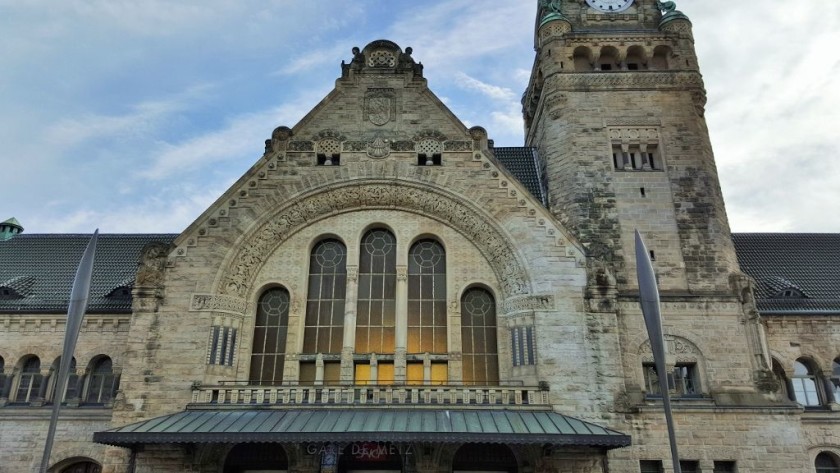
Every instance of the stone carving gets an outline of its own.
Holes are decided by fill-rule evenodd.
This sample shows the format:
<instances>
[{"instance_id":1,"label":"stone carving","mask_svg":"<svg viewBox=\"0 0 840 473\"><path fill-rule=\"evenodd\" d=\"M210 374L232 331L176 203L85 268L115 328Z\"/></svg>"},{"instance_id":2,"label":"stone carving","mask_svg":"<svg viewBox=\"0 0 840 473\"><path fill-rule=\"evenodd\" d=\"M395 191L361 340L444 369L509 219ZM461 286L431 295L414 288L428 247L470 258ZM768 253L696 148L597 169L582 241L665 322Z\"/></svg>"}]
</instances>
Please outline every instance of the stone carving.
<instances>
[{"instance_id":1,"label":"stone carving","mask_svg":"<svg viewBox=\"0 0 840 473\"><path fill-rule=\"evenodd\" d=\"M367 65L370 67L376 67L380 68L385 67L396 67L396 59L394 53L390 51L379 49L381 50L375 50L369 53L368 58Z\"/></svg>"},{"instance_id":2,"label":"stone carving","mask_svg":"<svg viewBox=\"0 0 840 473\"><path fill-rule=\"evenodd\" d=\"M516 254L513 245L491 221L469 203L454 200L451 196L402 182L398 184L379 183L363 185L353 184L330 189L293 202L277 212L272 219L261 226L241 248L226 271L219 289L221 293L244 297L254 275L267 255L299 228L319 219L357 208L387 208L402 209L422 213L452 226L477 245L488 260L502 286L503 293L507 296L528 293L529 285L524 269Z\"/></svg>"},{"instance_id":3,"label":"stone carving","mask_svg":"<svg viewBox=\"0 0 840 473\"><path fill-rule=\"evenodd\" d=\"M707 100L706 94L704 90L692 91L692 99L695 109L695 110L700 117L704 117L705 113L705 107Z\"/></svg>"},{"instance_id":4,"label":"stone carving","mask_svg":"<svg viewBox=\"0 0 840 473\"><path fill-rule=\"evenodd\" d=\"M380 126L385 125L395 118L396 112L396 98L394 89L369 89L365 95L365 102L364 106L365 114L369 121L375 125Z\"/></svg>"},{"instance_id":5,"label":"stone carving","mask_svg":"<svg viewBox=\"0 0 840 473\"><path fill-rule=\"evenodd\" d=\"M326 129L328 130L323 130L316 134L312 136L312 141L320 141L324 140L331 139L338 141L344 141L344 138L338 131Z\"/></svg>"},{"instance_id":6,"label":"stone carving","mask_svg":"<svg viewBox=\"0 0 840 473\"><path fill-rule=\"evenodd\" d=\"M430 140L442 142L446 141L447 137L441 132L436 130L427 129L419 132L414 136L413 141L417 142L425 140Z\"/></svg>"},{"instance_id":7,"label":"stone carving","mask_svg":"<svg viewBox=\"0 0 840 473\"><path fill-rule=\"evenodd\" d=\"M391 151L388 140L383 140L381 137L377 137L371 142L367 144L367 155L372 158L377 159L388 157Z\"/></svg>"},{"instance_id":8,"label":"stone carving","mask_svg":"<svg viewBox=\"0 0 840 473\"><path fill-rule=\"evenodd\" d=\"M361 141L345 141L344 144L344 150L351 152L357 152L366 151L367 147L367 142Z\"/></svg>"},{"instance_id":9,"label":"stone carving","mask_svg":"<svg viewBox=\"0 0 840 473\"><path fill-rule=\"evenodd\" d=\"M285 146L285 142L287 142L292 135L291 129L284 126L276 128L272 133L271 139L265 141L265 156L275 156L281 154L284 150Z\"/></svg>"},{"instance_id":10,"label":"stone carving","mask_svg":"<svg viewBox=\"0 0 840 473\"><path fill-rule=\"evenodd\" d=\"M415 147L415 143L412 141L391 141L391 150L397 152L414 151Z\"/></svg>"},{"instance_id":11,"label":"stone carving","mask_svg":"<svg viewBox=\"0 0 840 473\"><path fill-rule=\"evenodd\" d=\"M149 243L143 250L135 281L135 287L158 287L162 285L169 246L163 243L157 242Z\"/></svg>"},{"instance_id":12,"label":"stone carving","mask_svg":"<svg viewBox=\"0 0 840 473\"><path fill-rule=\"evenodd\" d=\"M703 84L701 75L696 72L648 72L644 74L603 74L592 72L594 73L570 74L559 75L555 77L555 87L559 89L584 90L591 88L617 89L643 87L661 89L668 89L692 87L702 88Z\"/></svg>"},{"instance_id":13,"label":"stone carving","mask_svg":"<svg viewBox=\"0 0 840 473\"><path fill-rule=\"evenodd\" d=\"M544 295L532 295L514 298L504 301L503 306L504 313L518 312L523 311L546 310L552 310L556 309L554 296L550 294Z\"/></svg>"},{"instance_id":14,"label":"stone carving","mask_svg":"<svg viewBox=\"0 0 840 473\"><path fill-rule=\"evenodd\" d=\"M406 281L407 279L407 266L397 266L396 268L396 272L397 280L400 281Z\"/></svg>"},{"instance_id":15,"label":"stone carving","mask_svg":"<svg viewBox=\"0 0 840 473\"><path fill-rule=\"evenodd\" d=\"M444 143L444 151L472 151L472 143L468 141L448 141Z\"/></svg>"},{"instance_id":16,"label":"stone carving","mask_svg":"<svg viewBox=\"0 0 840 473\"><path fill-rule=\"evenodd\" d=\"M611 141L618 143L658 143L659 139L658 129L651 127L617 127L608 129Z\"/></svg>"},{"instance_id":17,"label":"stone carving","mask_svg":"<svg viewBox=\"0 0 840 473\"><path fill-rule=\"evenodd\" d=\"M204 294L195 294L192 296L189 311L213 311L233 314L236 315L242 315L246 312L247 306L247 301L241 298L224 295Z\"/></svg>"},{"instance_id":18,"label":"stone carving","mask_svg":"<svg viewBox=\"0 0 840 473\"><path fill-rule=\"evenodd\" d=\"M314 143L310 141L291 141L288 145L288 150L291 151L305 152L308 151L314 151Z\"/></svg>"}]
</instances>

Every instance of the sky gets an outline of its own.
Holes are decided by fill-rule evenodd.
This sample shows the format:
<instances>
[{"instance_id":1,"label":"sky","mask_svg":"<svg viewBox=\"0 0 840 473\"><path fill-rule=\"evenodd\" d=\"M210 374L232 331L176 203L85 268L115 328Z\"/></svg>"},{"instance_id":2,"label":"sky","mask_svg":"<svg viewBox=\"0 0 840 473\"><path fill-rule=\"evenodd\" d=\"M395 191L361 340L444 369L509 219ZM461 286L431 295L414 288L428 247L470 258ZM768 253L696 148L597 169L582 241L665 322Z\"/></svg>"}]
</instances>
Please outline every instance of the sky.
<instances>
[{"instance_id":1,"label":"sky","mask_svg":"<svg viewBox=\"0 0 840 473\"><path fill-rule=\"evenodd\" d=\"M90 233L95 227L106 233L181 232L262 156L265 141L277 125L293 126L331 90L340 74L340 62L351 60L351 48L384 38L414 49L413 57L424 64L429 86L468 126L483 125L498 147L523 145L520 99L534 61L533 30L537 0L313 0L180 0L0 0L0 221L15 216L28 233ZM840 56L830 53L840 41L840 1L824 2L819 6L786 2L744 2L728 0L677 0L677 7L692 20L698 56L708 95L706 115L733 232L840 232Z\"/></svg>"}]
</instances>

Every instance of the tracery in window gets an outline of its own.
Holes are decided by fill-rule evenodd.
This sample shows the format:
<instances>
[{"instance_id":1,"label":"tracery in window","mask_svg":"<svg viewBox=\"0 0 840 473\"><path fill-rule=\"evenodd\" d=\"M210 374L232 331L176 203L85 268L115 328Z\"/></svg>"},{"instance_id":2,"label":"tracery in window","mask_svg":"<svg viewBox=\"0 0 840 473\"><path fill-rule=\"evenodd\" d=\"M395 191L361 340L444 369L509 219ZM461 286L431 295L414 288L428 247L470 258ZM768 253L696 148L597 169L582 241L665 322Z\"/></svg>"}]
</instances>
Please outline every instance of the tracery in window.
<instances>
[{"instance_id":1,"label":"tracery in window","mask_svg":"<svg viewBox=\"0 0 840 473\"><path fill-rule=\"evenodd\" d=\"M311 253L303 352L311 354L318 353L330 353L339 354L342 350L345 301L346 271L346 247L339 240L327 239L316 244Z\"/></svg>"},{"instance_id":2,"label":"tracery in window","mask_svg":"<svg viewBox=\"0 0 840 473\"><path fill-rule=\"evenodd\" d=\"M261 297L257 305L249 378L251 384L264 385L274 385L282 383L285 362L286 344L290 298L289 293L285 288L279 287L266 290ZM225 344L225 339L220 341Z\"/></svg>"},{"instance_id":3,"label":"tracery in window","mask_svg":"<svg viewBox=\"0 0 840 473\"><path fill-rule=\"evenodd\" d=\"M416 354L425 353L447 353L446 260L445 251L441 244L433 240L421 240L414 244L409 251L408 264L408 289L407 352Z\"/></svg>"},{"instance_id":4,"label":"tracery in window","mask_svg":"<svg viewBox=\"0 0 840 473\"><path fill-rule=\"evenodd\" d=\"M813 368L808 361L801 359L794 362L794 369L793 376L791 380L796 401L804 406L818 406L822 404L821 397L818 385L818 379Z\"/></svg>"},{"instance_id":5,"label":"tracery in window","mask_svg":"<svg viewBox=\"0 0 840 473\"><path fill-rule=\"evenodd\" d=\"M106 356L102 356L93 360L89 373L84 402L87 404L108 404L112 402L119 385L119 376L114 373L112 359Z\"/></svg>"},{"instance_id":6,"label":"tracery in window","mask_svg":"<svg viewBox=\"0 0 840 473\"><path fill-rule=\"evenodd\" d=\"M461 304L463 381L467 384L495 384L499 382L499 376L497 346L497 334L495 301L491 293L485 289L476 287L467 290L462 297Z\"/></svg>"},{"instance_id":7,"label":"tracery in window","mask_svg":"<svg viewBox=\"0 0 840 473\"><path fill-rule=\"evenodd\" d=\"M396 239L392 233L383 229L375 229L366 233L362 240L359 265L356 338L355 353L393 354L395 346L395 324L396 254Z\"/></svg>"}]
</instances>

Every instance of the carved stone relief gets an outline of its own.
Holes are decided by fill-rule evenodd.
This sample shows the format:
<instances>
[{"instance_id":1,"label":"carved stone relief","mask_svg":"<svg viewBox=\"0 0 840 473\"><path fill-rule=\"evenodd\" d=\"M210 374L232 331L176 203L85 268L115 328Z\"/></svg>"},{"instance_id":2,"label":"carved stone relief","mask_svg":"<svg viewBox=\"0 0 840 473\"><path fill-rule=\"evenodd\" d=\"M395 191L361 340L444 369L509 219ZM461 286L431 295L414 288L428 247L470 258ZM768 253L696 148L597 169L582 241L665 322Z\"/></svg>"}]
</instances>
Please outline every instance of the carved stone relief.
<instances>
[{"instance_id":1,"label":"carved stone relief","mask_svg":"<svg viewBox=\"0 0 840 473\"><path fill-rule=\"evenodd\" d=\"M205 294L194 294L191 300L189 311L212 311L228 313L238 315L243 315L247 307L247 300L235 297L223 295Z\"/></svg>"},{"instance_id":2,"label":"carved stone relief","mask_svg":"<svg viewBox=\"0 0 840 473\"><path fill-rule=\"evenodd\" d=\"M525 311L544 310L552 310L556 309L554 296L550 294L544 295L532 295L514 298L504 301L503 306L503 311L506 313Z\"/></svg>"},{"instance_id":3,"label":"carved stone relief","mask_svg":"<svg viewBox=\"0 0 840 473\"><path fill-rule=\"evenodd\" d=\"M254 276L265 259L279 245L300 228L319 219L338 213L360 208L392 208L421 213L448 224L473 241L486 257L501 283L503 293L507 296L528 293L529 285L524 268L516 256L515 248L496 226L469 203L458 201L448 195L403 183L399 185L378 183L361 186L351 185L327 190L293 202L281 210L254 232L233 258L222 279L218 292L241 297L245 296Z\"/></svg>"},{"instance_id":4,"label":"carved stone relief","mask_svg":"<svg viewBox=\"0 0 840 473\"><path fill-rule=\"evenodd\" d=\"M396 97L394 89L369 89L365 95L365 102L364 107L365 115L370 122L378 126L382 126L388 123L396 117Z\"/></svg>"}]
</instances>

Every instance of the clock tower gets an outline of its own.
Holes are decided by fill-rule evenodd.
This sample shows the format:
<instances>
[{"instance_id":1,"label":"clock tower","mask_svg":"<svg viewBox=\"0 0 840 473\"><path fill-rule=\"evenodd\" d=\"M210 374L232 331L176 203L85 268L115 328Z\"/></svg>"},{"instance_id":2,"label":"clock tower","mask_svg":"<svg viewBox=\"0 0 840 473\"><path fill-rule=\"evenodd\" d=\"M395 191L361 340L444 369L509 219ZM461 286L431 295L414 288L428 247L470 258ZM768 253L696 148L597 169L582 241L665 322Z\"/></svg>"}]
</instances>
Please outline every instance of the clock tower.
<instances>
[{"instance_id":1,"label":"clock tower","mask_svg":"<svg viewBox=\"0 0 840 473\"><path fill-rule=\"evenodd\" d=\"M537 147L548 192L550 209L583 243L596 266L615 282L618 291L636 289L633 247L633 229L641 231L652 254L663 293L688 294L729 292L729 277L738 270L704 115L705 92L694 49L691 21L670 2L651 0L542 0L538 9L535 40L536 57L529 85L523 100L527 146Z\"/></svg>"}]
</instances>

